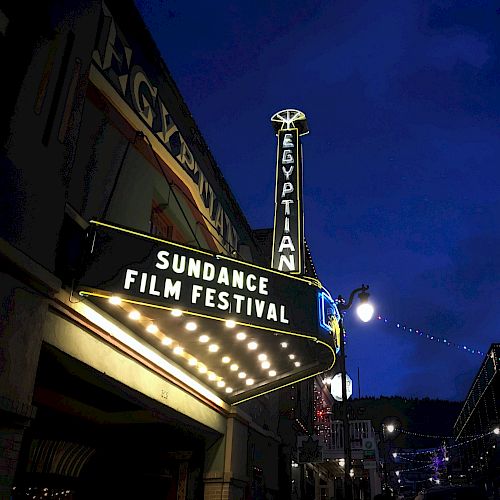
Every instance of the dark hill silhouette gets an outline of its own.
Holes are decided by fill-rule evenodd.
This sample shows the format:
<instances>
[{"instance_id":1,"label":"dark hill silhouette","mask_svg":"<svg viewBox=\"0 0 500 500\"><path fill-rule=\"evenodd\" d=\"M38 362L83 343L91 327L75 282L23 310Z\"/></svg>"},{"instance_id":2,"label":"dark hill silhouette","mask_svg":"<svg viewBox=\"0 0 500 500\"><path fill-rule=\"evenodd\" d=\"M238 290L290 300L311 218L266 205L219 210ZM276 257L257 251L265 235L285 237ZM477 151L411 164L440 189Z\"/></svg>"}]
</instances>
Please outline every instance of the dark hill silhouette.
<instances>
[{"instance_id":1,"label":"dark hill silhouette","mask_svg":"<svg viewBox=\"0 0 500 500\"><path fill-rule=\"evenodd\" d=\"M431 435L453 436L453 426L463 403L454 401L425 398L408 398L397 396L382 396L378 397L368 397L350 400L348 404L350 419L371 419L375 430L379 435L383 423L395 422L399 421L402 429L415 433ZM410 435L403 433L394 433L393 446L400 448L423 448L434 447L440 444L442 440ZM340 418L340 406L335 406L334 411L335 418Z\"/></svg>"}]
</instances>

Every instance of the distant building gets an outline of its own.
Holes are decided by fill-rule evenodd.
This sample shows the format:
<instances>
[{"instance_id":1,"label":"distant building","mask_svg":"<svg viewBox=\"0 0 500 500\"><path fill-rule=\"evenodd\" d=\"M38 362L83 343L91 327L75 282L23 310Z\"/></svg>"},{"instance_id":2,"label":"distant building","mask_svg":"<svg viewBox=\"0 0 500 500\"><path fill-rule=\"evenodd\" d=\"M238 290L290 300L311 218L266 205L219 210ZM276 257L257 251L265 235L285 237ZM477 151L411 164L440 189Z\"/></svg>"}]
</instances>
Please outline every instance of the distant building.
<instances>
[{"instance_id":1,"label":"distant building","mask_svg":"<svg viewBox=\"0 0 500 500\"><path fill-rule=\"evenodd\" d=\"M492 344L470 388L462 408L454 426L454 432L458 445L455 454L460 462L460 468L455 471L455 476L464 476L470 481L485 487L492 495L494 491L497 499L500 494L500 444L499 435L492 432L495 428L500 428L500 344Z\"/></svg>"}]
</instances>

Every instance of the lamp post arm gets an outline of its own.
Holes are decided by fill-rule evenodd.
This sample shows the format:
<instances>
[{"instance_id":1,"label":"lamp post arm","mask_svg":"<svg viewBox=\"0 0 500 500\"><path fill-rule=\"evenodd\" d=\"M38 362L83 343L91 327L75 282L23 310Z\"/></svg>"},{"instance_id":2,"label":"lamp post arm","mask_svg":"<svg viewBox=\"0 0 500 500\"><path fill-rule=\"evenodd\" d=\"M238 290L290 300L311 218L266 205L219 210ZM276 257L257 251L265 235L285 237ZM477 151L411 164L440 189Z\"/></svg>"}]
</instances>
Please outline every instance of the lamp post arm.
<instances>
[{"instance_id":1,"label":"lamp post arm","mask_svg":"<svg viewBox=\"0 0 500 500\"><path fill-rule=\"evenodd\" d=\"M354 289L351 293L349 297L349 299L346 303L342 296L339 295L338 299L337 297L337 307L339 311L340 312L348 310L352 305L355 296L357 292L365 293L369 289L369 285L364 285L364 283L361 287Z\"/></svg>"}]
</instances>

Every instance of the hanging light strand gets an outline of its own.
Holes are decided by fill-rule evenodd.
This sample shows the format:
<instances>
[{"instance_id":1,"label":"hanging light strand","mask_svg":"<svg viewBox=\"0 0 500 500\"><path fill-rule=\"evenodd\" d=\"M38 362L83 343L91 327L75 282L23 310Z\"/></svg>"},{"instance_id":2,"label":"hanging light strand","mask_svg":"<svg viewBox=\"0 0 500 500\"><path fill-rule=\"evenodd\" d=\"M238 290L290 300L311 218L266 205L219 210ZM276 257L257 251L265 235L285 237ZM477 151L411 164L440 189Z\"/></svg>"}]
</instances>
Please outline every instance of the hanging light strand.
<instances>
[{"instance_id":1,"label":"hanging light strand","mask_svg":"<svg viewBox=\"0 0 500 500\"><path fill-rule=\"evenodd\" d=\"M495 433L494 430L486 433L470 437L471 438L464 441L458 442L454 444L445 446L447 450L463 446L469 443L486 437L491 435ZM429 454L434 453L441 448L437 447L431 450L411 452L398 452L398 456L412 456L422 454Z\"/></svg>"},{"instance_id":2,"label":"hanging light strand","mask_svg":"<svg viewBox=\"0 0 500 500\"><path fill-rule=\"evenodd\" d=\"M419 433L396 428L398 429L394 429L404 434L419 437L437 439L458 439L454 436L435 435L431 434ZM473 439L482 437L486 434L478 434L476 435L468 436L464 436L463 440L464 439L472 438ZM490 431L488 434L491 433Z\"/></svg>"},{"instance_id":3,"label":"hanging light strand","mask_svg":"<svg viewBox=\"0 0 500 500\"><path fill-rule=\"evenodd\" d=\"M400 472L406 472L411 471L420 470L432 467L433 465L432 463L428 463L427 465L420 466L412 468L400 469L397 470Z\"/></svg>"},{"instance_id":4,"label":"hanging light strand","mask_svg":"<svg viewBox=\"0 0 500 500\"><path fill-rule=\"evenodd\" d=\"M408 458L404 456L399 456L399 455L403 455L399 453L398 452L398 458L399 458L406 461L407 462L418 463L422 463L429 464L429 461L427 460L421 460L412 458Z\"/></svg>"},{"instance_id":5,"label":"hanging light strand","mask_svg":"<svg viewBox=\"0 0 500 500\"><path fill-rule=\"evenodd\" d=\"M392 321L385 317L378 315L376 319L389 326L393 326L397 328L402 332L409 333L434 342L450 347L455 348L461 351L476 355L484 356L486 353L478 349L473 348L469 346L451 341L443 337L433 335L417 328L410 327L404 323Z\"/></svg>"},{"instance_id":6,"label":"hanging light strand","mask_svg":"<svg viewBox=\"0 0 500 500\"><path fill-rule=\"evenodd\" d=\"M415 456L420 455L431 454L435 452L438 448L434 448L429 450L425 450L410 452L398 452L398 456L401 458L405 458L402 456Z\"/></svg>"}]
</instances>

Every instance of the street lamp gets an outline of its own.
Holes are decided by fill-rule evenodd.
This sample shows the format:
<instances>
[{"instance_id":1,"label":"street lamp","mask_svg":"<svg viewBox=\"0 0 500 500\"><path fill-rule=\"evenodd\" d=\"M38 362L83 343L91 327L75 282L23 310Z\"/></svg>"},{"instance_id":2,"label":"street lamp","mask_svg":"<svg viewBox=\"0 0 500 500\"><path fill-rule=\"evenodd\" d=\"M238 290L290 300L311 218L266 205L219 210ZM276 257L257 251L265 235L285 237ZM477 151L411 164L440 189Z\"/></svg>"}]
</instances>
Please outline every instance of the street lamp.
<instances>
[{"instance_id":1,"label":"street lamp","mask_svg":"<svg viewBox=\"0 0 500 500\"><path fill-rule=\"evenodd\" d=\"M373 315L374 309L368 301L369 295L367 291L369 286L364 284L359 288L357 288L352 291L347 302L339 295L336 301L338 310L340 314L339 324L340 334L340 369L342 380L342 411L345 465L344 470L344 483L346 500L352 500L353 494L350 470L351 472L351 452L350 433L347 409L347 391L346 376L345 351L344 338L345 332L343 322L343 315L352 305L356 293L361 302L357 309L358 315L363 322L369 321Z\"/></svg>"},{"instance_id":2,"label":"street lamp","mask_svg":"<svg viewBox=\"0 0 500 500\"><path fill-rule=\"evenodd\" d=\"M382 425L382 439L384 463L384 484L383 489L384 491L389 488L390 478L389 470L390 458L391 455L394 460L398 457L397 451L391 452L391 441L397 437L401 424L398 418L394 417L386 417ZM399 478L400 471L396 471L396 476Z\"/></svg>"}]
</instances>

